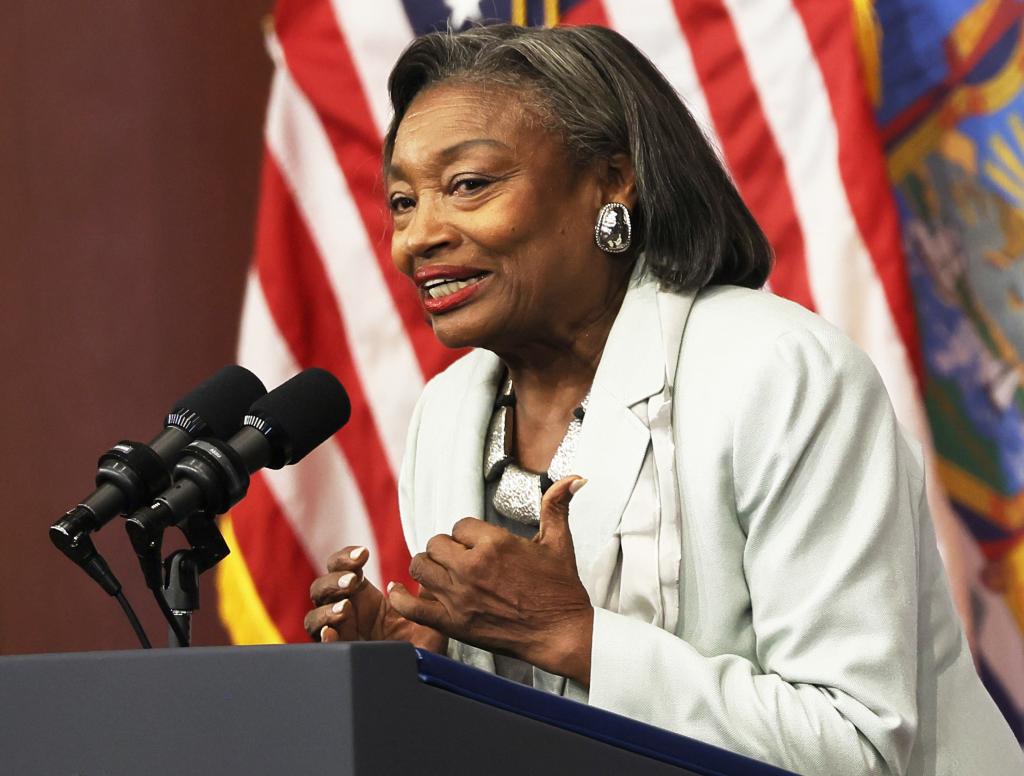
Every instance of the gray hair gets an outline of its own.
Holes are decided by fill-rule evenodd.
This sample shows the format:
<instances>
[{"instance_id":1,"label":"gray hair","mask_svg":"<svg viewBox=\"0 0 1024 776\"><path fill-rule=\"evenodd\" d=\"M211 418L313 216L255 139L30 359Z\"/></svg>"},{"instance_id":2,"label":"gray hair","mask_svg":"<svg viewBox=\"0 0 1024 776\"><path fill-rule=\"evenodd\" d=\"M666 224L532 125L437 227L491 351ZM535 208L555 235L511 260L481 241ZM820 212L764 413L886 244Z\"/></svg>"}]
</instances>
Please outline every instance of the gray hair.
<instances>
[{"instance_id":1,"label":"gray hair","mask_svg":"<svg viewBox=\"0 0 1024 776\"><path fill-rule=\"evenodd\" d=\"M560 133L576 163L584 165L622 153L629 155L635 168L637 200L632 216L635 252L646 263L644 269L673 289L691 289L725 283L757 288L765 283L772 265L772 249L694 119L668 81L642 53L617 32L597 26L537 28L500 24L456 32L444 31L427 34L413 41L396 62L387 85L395 114L384 140L384 167L389 167L398 127L413 100L423 90L446 80L524 88L546 126Z\"/></svg>"}]
</instances>

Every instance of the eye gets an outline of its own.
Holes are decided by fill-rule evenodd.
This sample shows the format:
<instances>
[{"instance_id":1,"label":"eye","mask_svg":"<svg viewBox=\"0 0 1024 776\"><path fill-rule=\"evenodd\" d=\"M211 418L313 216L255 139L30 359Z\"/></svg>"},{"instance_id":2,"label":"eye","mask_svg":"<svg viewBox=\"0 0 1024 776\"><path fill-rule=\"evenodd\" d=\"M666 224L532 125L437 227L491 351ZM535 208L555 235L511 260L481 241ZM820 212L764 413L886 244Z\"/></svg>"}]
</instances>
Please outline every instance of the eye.
<instances>
[{"instance_id":1,"label":"eye","mask_svg":"<svg viewBox=\"0 0 1024 776\"><path fill-rule=\"evenodd\" d=\"M389 199L389 207L393 214L403 213L415 206L414 200L410 197L398 194L394 194Z\"/></svg>"},{"instance_id":2,"label":"eye","mask_svg":"<svg viewBox=\"0 0 1024 776\"><path fill-rule=\"evenodd\" d=\"M487 186L491 181L487 179L475 177L468 177L466 178L461 178L453 182L452 187L452 192L456 194L473 194Z\"/></svg>"}]
</instances>

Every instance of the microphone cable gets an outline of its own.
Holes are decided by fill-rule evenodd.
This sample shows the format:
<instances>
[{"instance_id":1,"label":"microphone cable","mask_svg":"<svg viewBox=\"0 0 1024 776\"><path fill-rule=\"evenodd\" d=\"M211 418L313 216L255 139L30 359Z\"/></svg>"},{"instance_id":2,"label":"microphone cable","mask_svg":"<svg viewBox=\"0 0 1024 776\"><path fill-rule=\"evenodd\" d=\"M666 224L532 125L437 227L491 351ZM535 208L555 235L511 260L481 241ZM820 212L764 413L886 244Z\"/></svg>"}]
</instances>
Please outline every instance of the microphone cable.
<instances>
[{"instance_id":1,"label":"microphone cable","mask_svg":"<svg viewBox=\"0 0 1024 776\"><path fill-rule=\"evenodd\" d=\"M128 619L143 649L151 649L152 645L140 621L123 592L119 589L115 597Z\"/></svg>"},{"instance_id":2,"label":"microphone cable","mask_svg":"<svg viewBox=\"0 0 1024 776\"><path fill-rule=\"evenodd\" d=\"M88 532L79 532L72 537L61 547L62 551L93 578L108 595L117 599L140 643L146 649L153 648L137 616L123 592L121 584L103 557L96 549Z\"/></svg>"}]
</instances>

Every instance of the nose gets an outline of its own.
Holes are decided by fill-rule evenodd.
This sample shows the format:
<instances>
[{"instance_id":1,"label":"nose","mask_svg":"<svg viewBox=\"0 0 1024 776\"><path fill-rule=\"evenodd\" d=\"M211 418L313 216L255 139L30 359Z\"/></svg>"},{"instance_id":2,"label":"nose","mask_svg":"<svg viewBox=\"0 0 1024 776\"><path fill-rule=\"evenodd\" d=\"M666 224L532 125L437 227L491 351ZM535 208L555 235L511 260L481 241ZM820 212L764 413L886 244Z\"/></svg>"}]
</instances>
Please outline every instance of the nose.
<instances>
[{"instance_id":1,"label":"nose","mask_svg":"<svg viewBox=\"0 0 1024 776\"><path fill-rule=\"evenodd\" d=\"M444 206L438 197L423 196L416 205L410 220L402 230L401 234L404 239L404 251L409 259L430 259L452 246L458 241L458 233L453 227L446 215Z\"/></svg>"}]
</instances>

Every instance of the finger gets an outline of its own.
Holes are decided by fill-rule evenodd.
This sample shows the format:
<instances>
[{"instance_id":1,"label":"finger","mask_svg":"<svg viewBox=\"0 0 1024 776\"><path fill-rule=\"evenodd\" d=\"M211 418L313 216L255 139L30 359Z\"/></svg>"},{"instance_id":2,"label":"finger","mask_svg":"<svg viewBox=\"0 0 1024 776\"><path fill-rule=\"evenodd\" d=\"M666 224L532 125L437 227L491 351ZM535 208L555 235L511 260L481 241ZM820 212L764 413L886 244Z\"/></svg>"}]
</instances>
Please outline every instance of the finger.
<instances>
[{"instance_id":1,"label":"finger","mask_svg":"<svg viewBox=\"0 0 1024 776\"><path fill-rule=\"evenodd\" d=\"M327 560L327 571L334 572L356 571L362 569L369 557L369 550L364 546L348 546L332 554Z\"/></svg>"},{"instance_id":2,"label":"finger","mask_svg":"<svg viewBox=\"0 0 1024 776\"><path fill-rule=\"evenodd\" d=\"M456 522L453 528L451 536L458 543L468 548L472 548L479 543L497 538L507 533L504 529L487 523L477 518L471 517L465 517Z\"/></svg>"},{"instance_id":3,"label":"finger","mask_svg":"<svg viewBox=\"0 0 1024 776\"><path fill-rule=\"evenodd\" d=\"M336 632L340 641L355 641L359 639L356 613L354 603L346 598L332 605L331 610L331 618L329 622L331 629Z\"/></svg>"},{"instance_id":4,"label":"finger","mask_svg":"<svg viewBox=\"0 0 1024 776\"><path fill-rule=\"evenodd\" d=\"M467 547L445 534L438 534L431 538L426 545L426 554L432 560L444 567L449 568L458 563L461 557L467 551Z\"/></svg>"},{"instance_id":5,"label":"finger","mask_svg":"<svg viewBox=\"0 0 1024 776\"><path fill-rule=\"evenodd\" d=\"M310 598L315 605L322 605L339 600L344 597L355 593L362 585L364 581L360 570L337 573L330 573L315 579L310 588Z\"/></svg>"},{"instance_id":6,"label":"finger","mask_svg":"<svg viewBox=\"0 0 1024 776\"><path fill-rule=\"evenodd\" d=\"M426 553L418 553L411 561L409 569L409 575L423 587L435 590L449 588L452 583L451 577L447 569L435 561Z\"/></svg>"},{"instance_id":7,"label":"finger","mask_svg":"<svg viewBox=\"0 0 1024 776\"><path fill-rule=\"evenodd\" d=\"M339 602L318 607L307 613L303 625L313 640L322 639L324 627L328 627L334 630L341 640L353 640L357 639L355 624L354 607L351 601L345 599Z\"/></svg>"},{"instance_id":8,"label":"finger","mask_svg":"<svg viewBox=\"0 0 1024 776\"><path fill-rule=\"evenodd\" d=\"M304 619L303 626L313 641L319 640L321 636L321 630L325 625L317 616L318 609L308 611Z\"/></svg>"},{"instance_id":9,"label":"finger","mask_svg":"<svg viewBox=\"0 0 1024 776\"><path fill-rule=\"evenodd\" d=\"M393 609L402 616L414 622L445 632L449 623L447 612L441 603L437 601L413 595L400 583L391 582L388 586L388 600Z\"/></svg>"},{"instance_id":10,"label":"finger","mask_svg":"<svg viewBox=\"0 0 1024 776\"><path fill-rule=\"evenodd\" d=\"M535 540L539 543L551 545L559 549L572 548L572 541L569 526L569 505L573 496L588 481L576 475L570 475L556 482L547 490L542 499L540 513L540 526Z\"/></svg>"},{"instance_id":11,"label":"finger","mask_svg":"<svg viewBox=\"0 0 1024 776\"><path fill-rule=\"evenodd\" d=\"M321 630L319 640L323 643L335 642L340 640L338 633L329 626L325 625Z\"/></svg>"},{"instance_id":12,"label":"finger","mask_svg":"<svg viewBox=\"0 0 1024 776\"><path fill-rule=\"evenodd\" d=\"M304 619L304 628L314 641L319 639L324 626L329 626L332 614L331 605L316 607L307 613Z\"/></svg>"}]
</instances>

